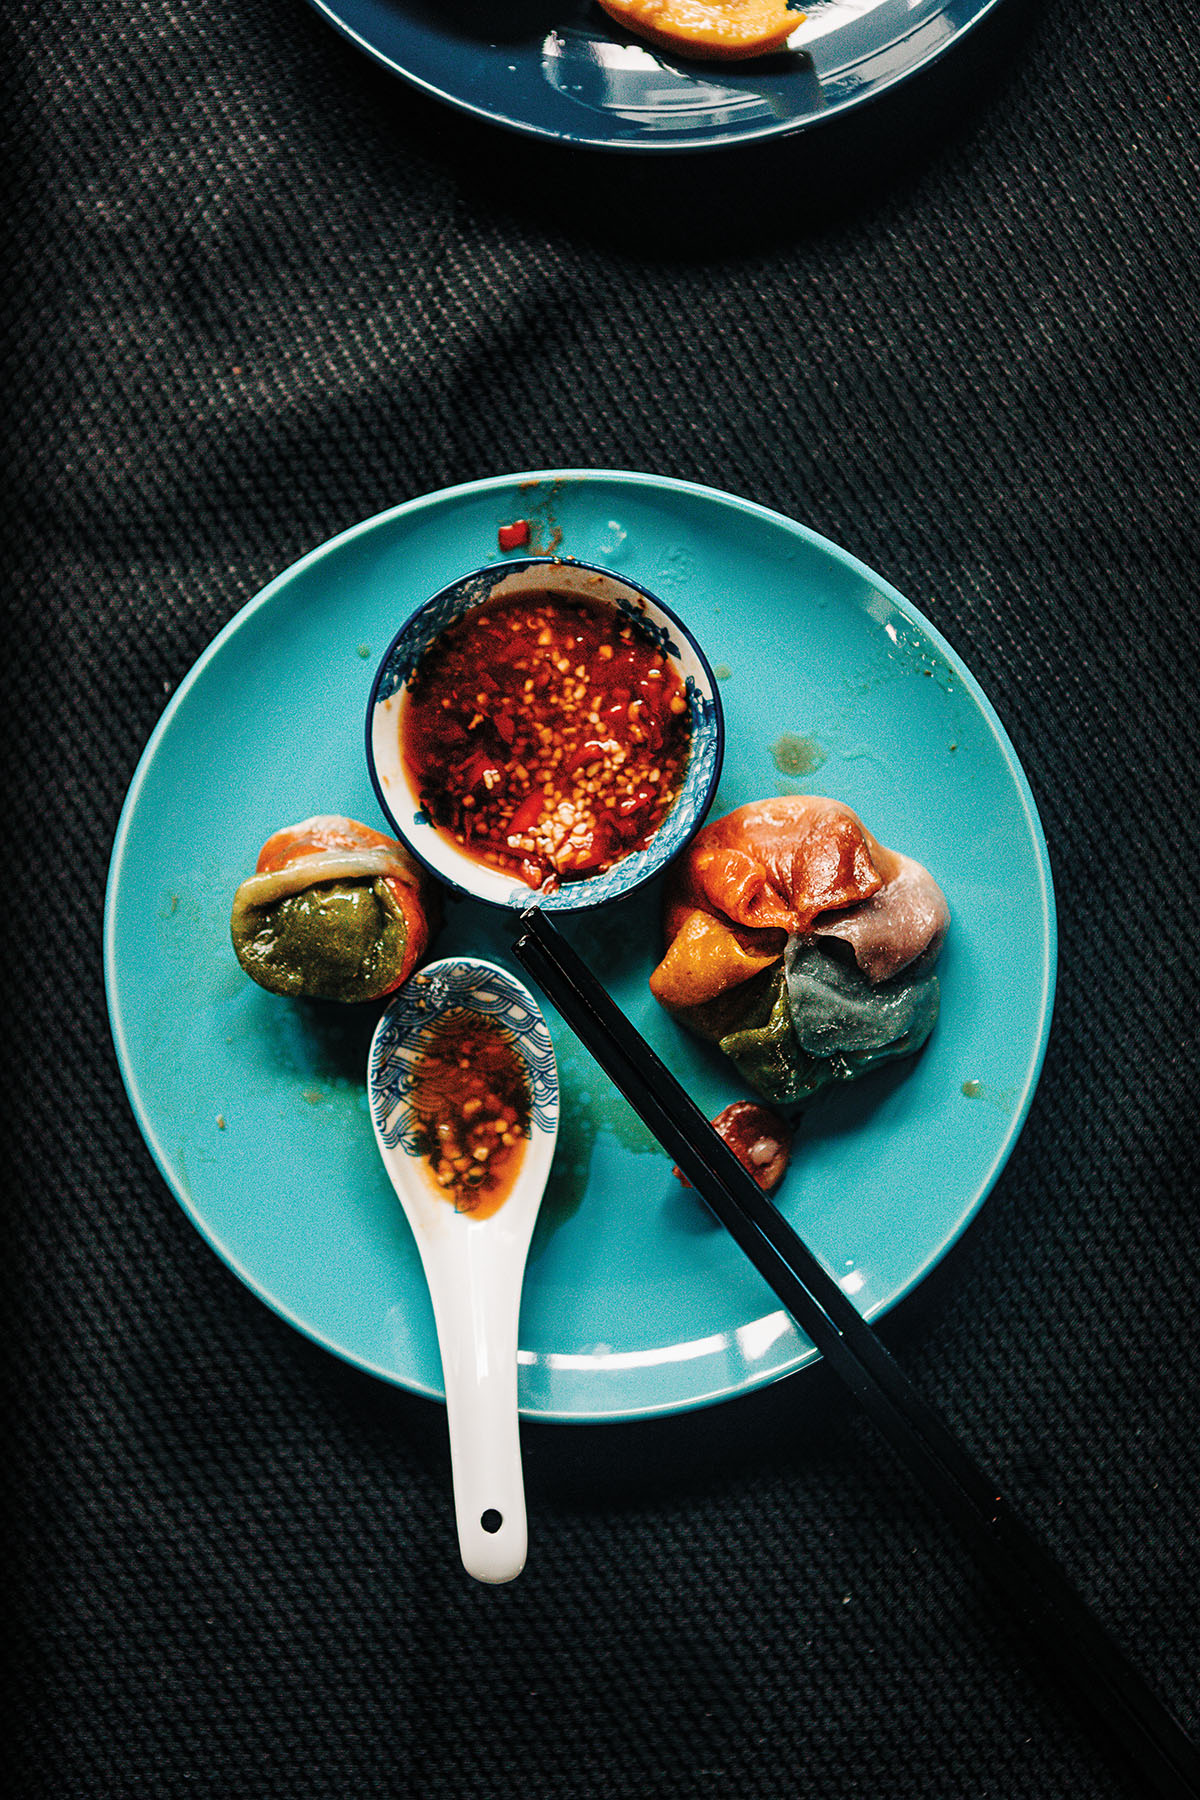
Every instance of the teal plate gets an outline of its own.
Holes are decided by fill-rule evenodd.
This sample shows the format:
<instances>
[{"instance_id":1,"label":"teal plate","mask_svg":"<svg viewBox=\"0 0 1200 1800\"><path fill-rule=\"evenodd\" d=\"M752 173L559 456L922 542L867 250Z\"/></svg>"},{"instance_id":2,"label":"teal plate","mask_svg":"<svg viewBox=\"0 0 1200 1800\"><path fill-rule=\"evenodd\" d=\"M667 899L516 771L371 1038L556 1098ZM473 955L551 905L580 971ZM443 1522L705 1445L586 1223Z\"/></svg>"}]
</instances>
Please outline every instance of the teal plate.
<instances>
[{"instance_id":1,"label":"teal plate","mask_svg":"<svg viewBox=\"0 0 1200 1800\"><path fill-rule=\"evenodd\" d=\"M863 564L798 524L754 504L695 485L630 473L571 472L502 476L416 499L353 528L299 560L242 609L207 648L172 698L137 767L116 835L106 900L105 963L113 1037L134 1113L165 1179L198 1230L248 1287L299 1330L356 1366L430 1397L443 1392L433 1319L415 1246L375 1150L365 1090L366 1055L377 1009L308 1006L273 998L243 977L227 937L231 896L273 829L328 810L380 824L362 752L363 723L374 667L401 620L464 570L499 557L498 525L525 516L538 546L609 566L657 591L696 631L721 679L728 742L716 814L772 792L820 792L848 801L883 842L914 855L934 871L951 905L939 1023L921 1056L813 1103L803 1117L778 1205L869 1318L895 1304L940 1259L980 1207L1015 1144L1040 1072L1052 1009L1056 935L1050 869L1034 801L1010 742L976 680L919 612ZM814 1362L816 1353L556 1015L547 1008L564 1094L559 1146L529 1261L521 1319L520 1404L526 1416L548 1419L625 1419L698 1407L749 1390ZM656 887L598 916L569 921L563 928L709 1115L739 1095L731 1070L660 1011L645 986L660 941ZM491 957L516 970L506 916L468 901L449 902L435 953Z\"/></svg>"}]
</instances>

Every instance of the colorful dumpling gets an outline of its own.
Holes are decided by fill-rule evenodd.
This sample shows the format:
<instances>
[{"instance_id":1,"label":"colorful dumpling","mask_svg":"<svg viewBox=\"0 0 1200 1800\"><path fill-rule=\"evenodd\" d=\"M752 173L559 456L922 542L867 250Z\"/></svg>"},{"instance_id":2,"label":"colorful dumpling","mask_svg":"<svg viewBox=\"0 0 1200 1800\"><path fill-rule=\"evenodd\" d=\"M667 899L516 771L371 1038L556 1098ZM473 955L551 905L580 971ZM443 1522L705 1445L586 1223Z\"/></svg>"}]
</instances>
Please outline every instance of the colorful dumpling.
<instances>
[{"instance_id":1,"label":"colorful dumpling","mask_svg":"<svg viewBox=\"0 0 1200 1800\"><path fill-rule=\"evenodd\" d=\"M405 981L429 947L432 888L423 870L398 841L349 818L324 814L275 833L260 850L255 873L239 886L232 905L231 938L241 967L258 985L280 995L348 1002L374 1000L393 991Z\"/></svg>"},{"instance_id":2,"label":"colorful dumpling","mask_svg":"<svg viewBox=\"0 0 1200 1800\"><path fill-rule=\"evenodd\" d=\"M649 981L655 995L680 1021L721 1046L750 1086L775 1103L799 1103L830 1081L853 1079L890 1057L914 1053L927 1039L938 1014L939 986L933 968L950 920L945 898L922 865L879 844L847 805L807 795L757 801L705 826L671 874L663 907L667 949Z\"/></svg>"}]
</instances>

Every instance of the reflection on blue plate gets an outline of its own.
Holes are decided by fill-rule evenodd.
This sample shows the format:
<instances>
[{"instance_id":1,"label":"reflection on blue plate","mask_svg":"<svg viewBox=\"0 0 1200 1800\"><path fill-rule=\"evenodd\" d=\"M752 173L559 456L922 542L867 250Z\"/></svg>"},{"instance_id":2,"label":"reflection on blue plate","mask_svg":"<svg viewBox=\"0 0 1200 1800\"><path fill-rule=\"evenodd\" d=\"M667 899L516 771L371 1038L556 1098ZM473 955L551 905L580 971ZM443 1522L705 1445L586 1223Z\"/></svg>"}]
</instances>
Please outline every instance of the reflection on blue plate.
<instances>
[{"instance_id":1,"label":"reflection on blue plate","mask_svg":"<svg viewBox=\"0 0 1200 1800\"><path fill-rule=\"evenodd\" d=\"M745 63L685 62L659 52L630 35L588 0L311 0L316 9L366 52L416 87L466 112L519 132L603 148L670 150L712 147L791 133L867 100L932 62L997 5L1000 0L807 0L786 53Z\"/></svg>"},{"instance_id":2,"label":"reflection on blue plate","mask_svg":"<svg viewBox=\"0 0 1200 1800\"><path fill-rule=\"evenodd\" d=\"M375 1151L364 1082L376 1008L307 1007L268 995L244 978L228 942L231 895L274 828L329 810L381 824L362 753L361 724L376 663L400 623L428 594L499 553L498 525L525 516L539 540L642 581L689 620L721 680L728 744L715 815L770 792L821 791L849 802L881 840L924 861L944 887L954 919L942 960L942 1015L922 1055L809 1106L778 1204L869 1317L895 1303L941 1256L981 1205L1016 1141L1041 1067L1054 989L1055 923L1048 860L1032 797L1009 741L981 690L943 639L883 579L803 527L753 504L689 484L634 474L573 472L497 477L408 502L333 539L277 578L218 634L171 699L133 778L113 850L105 922L106 973L114 1041L135 1114L166 1180L199 1230L253 1291L302 1331L356 1365L426 1395L442 1391L435 1328L415 1246ZM631 1417L696 1407L757 1386L813 1361L815 1352L549 1007L564 1099L558 1151L530 1256L521 1321L520 1405L528 1416L583 1419ZM662 1014L645 987L660 942L655 890L563 928L709 1115L738 1095L729 1066ZM479 954L514 969L508 917L470 902L449 902L435 955Z\"/></svg>"}]
</instances>

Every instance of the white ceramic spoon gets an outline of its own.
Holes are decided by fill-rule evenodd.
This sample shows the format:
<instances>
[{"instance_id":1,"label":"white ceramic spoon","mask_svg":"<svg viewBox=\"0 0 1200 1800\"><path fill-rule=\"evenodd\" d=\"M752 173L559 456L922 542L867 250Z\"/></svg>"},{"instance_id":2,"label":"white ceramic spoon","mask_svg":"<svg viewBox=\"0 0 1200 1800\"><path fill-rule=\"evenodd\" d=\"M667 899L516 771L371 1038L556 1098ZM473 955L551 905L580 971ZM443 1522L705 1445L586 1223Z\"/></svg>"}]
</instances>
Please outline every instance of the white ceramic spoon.
<instances>
[{"instance_id":1,"label":"white ceramic spoon","mask_svg":"<svg viewBox=\"0 0 1200 1800\"><path fill-rule=\"evenodd\" d=\"M432 1301L444 1376L459 1546L465 1569L482 1582L503 1583L518 1575L526 1561L527 1531L517 1411L517 1343L520 1302L527 1253L550 1167L558 1126L558 1081L552 1044L538 1005L523 984L501 967L478 959L454 958L430 964L413 976L384 1012L373 1038L368 1064L368 1088L375 1135L388 1173L414 1233ZM452 1200L437 1190L421 1147L412 1101L413 1069L434 1020L462 1008L503 1025L524 1061L531 1098L530 1132L512 1189L495 1212L484 1218L456 1210Z\"/></svg>"}]
</instances>

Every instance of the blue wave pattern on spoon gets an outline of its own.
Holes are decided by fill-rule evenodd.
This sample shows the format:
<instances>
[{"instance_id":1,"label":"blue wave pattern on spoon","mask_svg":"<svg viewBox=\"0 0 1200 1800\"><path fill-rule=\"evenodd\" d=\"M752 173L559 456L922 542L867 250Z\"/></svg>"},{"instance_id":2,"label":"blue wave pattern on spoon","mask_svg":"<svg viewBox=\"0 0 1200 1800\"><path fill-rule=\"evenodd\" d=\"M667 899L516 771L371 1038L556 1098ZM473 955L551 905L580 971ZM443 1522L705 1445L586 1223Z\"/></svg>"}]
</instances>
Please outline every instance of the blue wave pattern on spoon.
<instances>
[{"instance_id":1,"label":"blue wave pattern on spoon","mask_svg":"<svg viewBox=\"0 0 1200 1800\"><path fill-rule=\"evenodd\" d=\"M496 1020L510 1032L524 1061L530 1082L532 1120L543 1132L553 1131L557 1096L557 1081L552 1043L542 1015L518 985L498 966L469 961L443 960L430 973L418 972L391 1003L374 1041L368 1085L377 1126L385 1144L414 1156L421 1155L421 1132L412 1096L425 1028L448 1011L462 1008ZM487 969L488 981L480 982L481 968Z\"/></svg>"}]
</instances>

